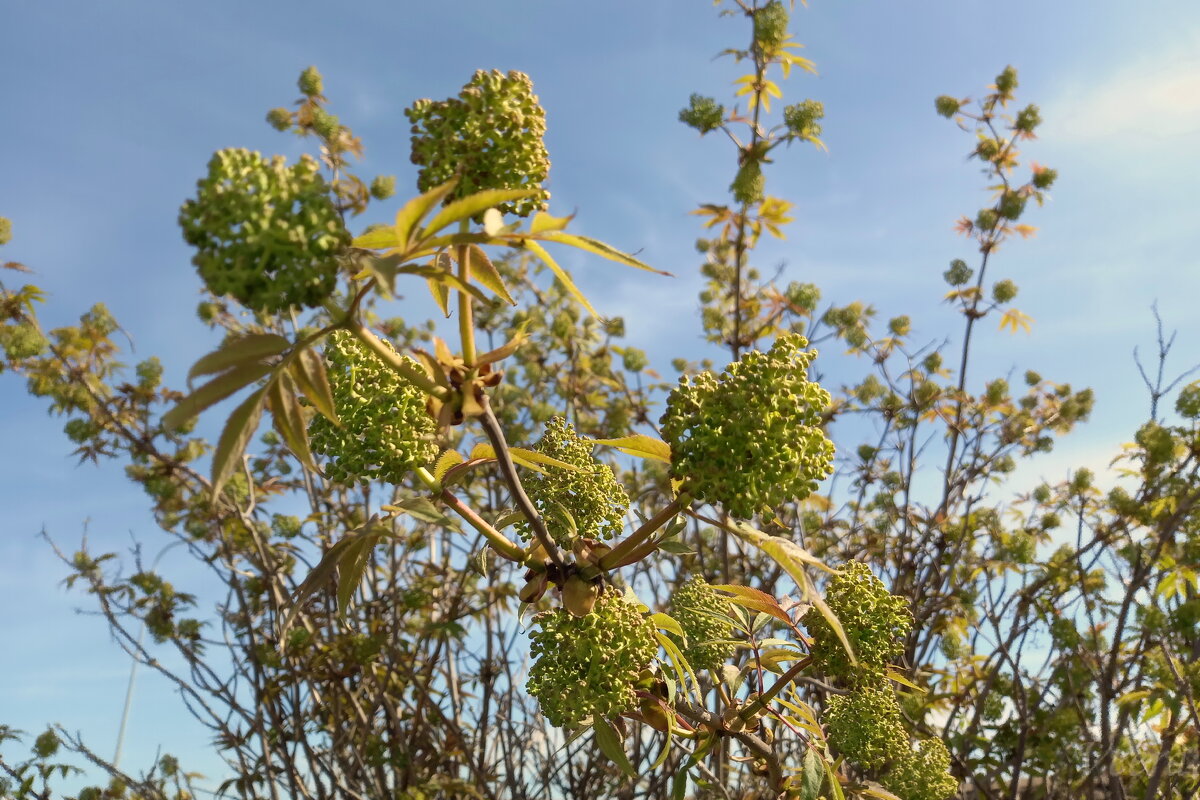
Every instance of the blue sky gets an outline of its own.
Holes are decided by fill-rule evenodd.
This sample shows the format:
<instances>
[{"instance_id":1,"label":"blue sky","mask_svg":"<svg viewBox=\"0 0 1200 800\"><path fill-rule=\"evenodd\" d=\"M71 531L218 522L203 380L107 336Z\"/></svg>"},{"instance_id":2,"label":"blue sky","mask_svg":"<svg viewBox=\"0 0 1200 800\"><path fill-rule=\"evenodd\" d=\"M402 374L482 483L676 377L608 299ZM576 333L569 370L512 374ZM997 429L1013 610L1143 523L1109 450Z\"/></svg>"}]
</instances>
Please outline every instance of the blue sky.
<instances>
[{"instance_id":1,"label":"blue sky","mask_svg":"<svg viewBox=\"0 0 1200 800\"><path fill-rule=\"evenodd\" d=\"M696 314L696 204L722 200L733 171L731 148L717 137L700 138L676 121L676 112L696 90L725 101L740 70L712 54L745 40L745 26L698 0L617 0L595 5L534 0L441 3L179 2L7 2L0 27L3 122L0 126L0 215L13 219L14 239L3 255L31 265L50 296L45 322L65 325L97 299L106 302L135 342L138 356L160 355L176 384L190 363L215 343L193 315L199 286L174 220L213 150L234 145L297 156L300 144L263 123L266 109L293 101L298 71L318 64L335 111L367 144L362 174L397 174L399 187L413 186L403 108L416 98L451 96L476 68L528 71L548 112L552 211L578 213L575 228L623 247L678 277L661 279L581 257L566 260L599 310L626 316L629 338L665 370L671 357L706 355ZM959 329L939 275L952 257L972 258L952 223L986 201L977 167L965 161L971 139L932 111L937 94L977 95L1007 63L1020 69L1019 99L1040 104L1046 123L1025 154L1061 173L1050 203L1028 215L1040 236L1006 247L991 273L1021 285L1017 306L1036 320L1031 335L988 333L980 339L977 377L1033 366L1049 378L1097 389L1093 423L1029 469L1055 479L1075 463L1102 466L1147 414L1131 351L1153 341L1152 301L1179 335L1177 368L1200 360L1200 224L1200 157L1200 7L1192 0L1159 0L1155 3L933 0L917 3L818 0L795 14L792 29L821 74L795 77L783 87L789 102L809 97L825 102L827 154L803 147L783 154L768 174L769 192L796 201L797 219L786 242L763 244L760 265L787 264L786 280L813 280L831 300L873 302L883 315L911 314L918 337L939 340ZM140 492L125 487L119 466L75 466L60 426L10 375L0 377L0 502L5 510L0 549L0 722L33 729L52 719L84 732L102 753L110 752L129 667L98 620L73 613L88 602L58 586L65 572L36 534L43 529L69 549L86 529L95 548L118 549L140 539L152 555L160 545ZM158 747L187 756L204 740L163 683L142 672L125 763L143 765ZM197 575L178 551L163 560L182 588ZM383 218L391 207L382 203L362 224Z\"/></svg>"}]
</instances>

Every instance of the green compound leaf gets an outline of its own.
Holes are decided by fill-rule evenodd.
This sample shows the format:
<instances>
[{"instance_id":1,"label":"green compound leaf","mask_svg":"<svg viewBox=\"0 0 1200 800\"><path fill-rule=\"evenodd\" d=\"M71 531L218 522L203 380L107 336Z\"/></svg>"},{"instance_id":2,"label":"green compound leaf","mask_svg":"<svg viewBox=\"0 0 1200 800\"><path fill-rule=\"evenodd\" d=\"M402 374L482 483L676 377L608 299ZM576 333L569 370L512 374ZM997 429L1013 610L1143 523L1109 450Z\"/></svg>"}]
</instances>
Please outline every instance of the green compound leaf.
<instances>
[{"instance_id":1,"label":"green compound leaf","mask_svg":"<svg viewBox=\"0 0 1200 800\"><path fill-rule=\"evenodd\" d=\"M654 701L663 713L667 721L666 740L657 758L650 768L651 773L658 770L666 760L671 751L673 740L673 735L676 728L675 714L671 706L660 698L655 697Z\"/></svg>"},{"instance_id":2,"label":"green compound leaf","mask_svg":"<svg viewBox=\"0 0 1200 800\"><path fill-rule=\"evenodd\" d=\"M355 247L371 250L382 250L402 247L394 228L385 226L368 231L354 238L351 244Z\"/></svg>"},{"instance_id":3,"label":"green compound leaf","mask_svg":"<svg viewBox=\"0 0 1200 800\"><path fill-rule=\"evenodd\" d=\"M642 434L635 434L629 436L612 439L597 439L591 440L594 444L612 447L625 454L645 459L654 460L669 464L671 457L670 447L667 443L653 437Z\"/></svg>"},{"instance_id":4,"label":"green compound leaf","mask_svg":"<svg viewBox=\"0 0 1200 800\"><path fill-rule=\"evenodd\" d=\"M535 196L541 192L540 186L522 189L492 189L478 192L446 205L422 230L423 236L433 235L454 223L472 217L510 201Z\"/></svg>"},{"instance_id":5,"label":"green compound leaf","mask_svg":"<svg viewBox=\"0 0 1200 800\"><path fill-rule=\"evenodd\" d=\"M810 748L806 753L803 762L803 768L800 785L800 800L817 800L824 782L825 776L821 763L822 759Z\"/></svg>"},{"instance_id":6,"label":"green compound leaf","mask_svg":"<svg viewBox=\"0 0 1200 800\"><path fill-rule=\"evenodd\" d=\"M270 373L274 367L264 364L255 363L237 367L222 374L205 384L182 400L162 417L162 424L165 430L173 430L211 406Z\"/></svg>"},{"instance_id":7,"label":"green compound leaf","mask_svg":"<svg viewBox=\"0 0 1200 800\"><path fill-rule=\"evenodd\" d=\"M593 721L594 740L604 755L616 764L627 777L636 779L637 775L624 750L624 742L612 724L607 719L597 719Z\"/></svg>"},{"instance_id":8,"label":"green compound leaf","mask_svg":"<svg viewBox=\"0 0 1200 800\"><path fill-rule=\"evenodd\" d=\"M672 800L684 800L686 793L687 783L690 770L702 761L712 749L717 741L717 735L713 733L699 741L690 757L681 767L680 771L676 774L672 786Z\"/></svg>"},{"instance_id":9,"label":"green compound leaf","mask_svg":"<svg viewBox=\"0 0 1200 800\"><path fill-rule=\"evenodd\" d=\"M201 358L193 365L188 374L189 381L198 376L218 373L235 366L250 363L256 363L265 358L280 354L292 344L283 336L268 334L251 334L232 339L217 350Z\"/></svg>"},{"instance_id":10,"label":"green compound leaf","mask_svg":"<svg viewBox=\"0 0 1200 800\"><path fill-rule=\"evenodd\" d=\"M427 278L427 284L431 294L435 302L441 310L444 316L448 318L450 316L449 299L449 287L433 278Z\"/></svg>"},{"instance_id":11,"label":"green compound leaf","mask_svg":"<svg viewBox=\"0 0 1200 800\"><path fill-rule=\"evenodd\" d=\"M212 496L216 498L240 461L247 444L257 428L262 415L264 395L272 384L268 384L245 399L230 415L220 436L212 459Z\"/></svg>"},{"instance_id":12,"label":"green compound leaf","mask_svg":"<svg viewBox=\"0 0 1200 800\"><path fill-rule=\"evenodd\" d=\"M781 621L786 625L791 626L793 622L775 598L768 594L759 590L744 586L732 584L724 584L722 585L712 585L713 589L726 592L734 595L729 601L745 608L767 614Z\"/></svg>"},{"instance_id":13,"label":"green compound leaf","mask_svg":"<svg viewBox=\"0 0 1200 800\"><path fill-rule=\"evenodd\" d=\"M432 263L423 265L409 264L395 268L396 274L409 274L422 276L429 280L469 294L484 303L490 302L490 298L481 290L473 285L463 282L450 268L450 259L443 254L439 254Z\"/></svg>"},{"instance_id":14,"label":"green compound leaf","mask_svg":"<svg viewBox=\"0 0 1200 800\"><path fill-rule=\"evenodd\" d=\"M689 678L693 687L699 697L700 684L691 665L675 642L668 635L656 630L655 635L656 639L667 655L672 664L679 682L679 686L686 692Z\"/></svg>"}]
</instances>

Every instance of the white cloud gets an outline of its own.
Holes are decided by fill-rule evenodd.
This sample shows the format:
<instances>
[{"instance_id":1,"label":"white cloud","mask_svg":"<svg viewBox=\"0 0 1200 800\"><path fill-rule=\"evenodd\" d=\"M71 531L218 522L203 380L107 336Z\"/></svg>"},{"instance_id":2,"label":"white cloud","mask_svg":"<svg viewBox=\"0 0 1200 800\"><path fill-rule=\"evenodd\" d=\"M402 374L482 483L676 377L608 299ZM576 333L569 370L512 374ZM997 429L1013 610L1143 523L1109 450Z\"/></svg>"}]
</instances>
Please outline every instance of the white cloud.
<instances>
[{"instance_id":1,"label":"white cloud","mask_svg":"<svg viewBox=\"0 0 1200 800\"><path fill-rule=\"evenodd\" d=\"M1192 136L1200 132L1200 35L1200 31L1193 31L1183 36L1180 46L1161 48L1151 56L1130 62L1100 78L1061 87L1059 99L1048 106L1056 109L1054 120L1047 123L1047 133L1071 142L1121 139L1153 146L1168 140Z\"/></svg>"}]
</instances>

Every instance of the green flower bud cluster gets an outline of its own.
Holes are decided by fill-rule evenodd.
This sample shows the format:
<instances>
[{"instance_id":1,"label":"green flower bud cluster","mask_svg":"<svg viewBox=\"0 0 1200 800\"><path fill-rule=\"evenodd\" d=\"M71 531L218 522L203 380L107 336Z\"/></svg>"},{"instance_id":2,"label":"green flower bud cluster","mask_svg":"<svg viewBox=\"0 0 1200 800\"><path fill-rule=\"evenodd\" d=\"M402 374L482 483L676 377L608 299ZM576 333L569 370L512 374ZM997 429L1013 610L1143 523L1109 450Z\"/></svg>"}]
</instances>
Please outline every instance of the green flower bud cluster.
<instances>
[{"instance_id":1,"label":"green flower bud cluster","mask_svg":"<svg viewBox=\"0 0 1200 800\"><path fill-rule=\"evenodd\" d=\"M789 19L789 11L781 0L774 0L757 10L753 16L754 41L762 48L767 51L774 51L786 38Z\"/></svg>"},{"instance_id":2,"label":"green flower bud cluster","mask_svg":"<svg viewBox=\"0 0 1200 800\"><path fill-rule=\"evenodd\" d=\"M303 94L308 97L320 96L323 91L323 78L315 66L308 66L301 74L298 80L298 87Z\"/></svg>"},{"instance_id":3,"label":"green flower bud cluster","mask_svg":"<svg viewBox=\"0 0 1200 800\"><path fill-rule=\"evenodd\" d=\"M681 110L678 117L680 121L704 134L709 132L720 126L724 118L725 112L724 106L718 104L715 99L697 94L691 94L689 106Z\"/></svg>"},{"instance_id":4,"label":"green flower bud cluster","mask_svg":"<svg viewBox=\"0 0 1200 800\"><path fill-rule=\"evenodd\" d=\"M998 91L1003 94L1009 94L1018 87L1017 71L1010 65L1005 68L997 77L995 86Z\"/></svg>"},{"instance_id":5,"label":"green flower bud cluster","mask_svg":"<svg viewBox=\"0 0 1200 800\"><path fill-rule=\"evenodd\" d=\"M1151 421L1144 424L1135 434L1135 442L1143 449L1147 465L1160 465L1169 462L1174 456L1176 444L1170 429Z\"/></svg>"},{"instance_id":6,"label":"green flower bud cluster","mask_svg":"<svg viewBox=\"0 0 1200 800\"><path fill-rule=\"evenodd\" d=\"M1006 219L1015 220L1019 218L1023 212L1026 204L1027 198L1020 191L1010 190L1003 193L997 210L1000 216Z\"/></svg>"},{"instance_id":7,"label":"green flower bud cluster","mask_svg":"<svg viewBox=\"0 0 1200 800\"><path fill-rule=\"evenodd\" d=\"M266 161L259 153L241 149L229 149L216 152L209 164L207 177L198 182L198 196L184 203L178 219L186 241L198 249L193 261L209 289L216 295L231 295L253 311L279 312L293 306L316 307L335 290L338 255L350 240L314 159L306 156L290 167L281 155Z\"/></svg>"},{"instance_id":8,"label":"green flower bud cluster","mask_svg":"<svg viewBox=\"0 0 1200 800\"><path fill-rule=\"evenodd\" d=\"M545 473L539 473L523 481L526 492L545 521L552 538L562 547L569 549L576 540L585 538L605 540L614 538L622 531L629 498L611 467L600 462L593 456L594 445L586 439L579 437L574 428L562 418L555 416L547 422L543 436L533 448L538 452L576 467L575 472L547 465ZM533 535L527 522L523 521L516 526L519 533L527 540Z\"/></svg>"},{"instance_id":9,"label":"green flower bud cluster","mask_svg":"<svg viewBox=\"0 0 1200 800\"><path fill-rule=\"evenodd\" d=\"M578 618L563 608L543 613L534 618L535 629L531 632L531 654L534 660L526 686L528 693L538 700L542 713L553 726L570 728L578 727L588 716L609 717L631 710L638 702L632 687L642 671L652 664L658 652L653 627L635 603L609 589L598 599L591 613Z\"/></svg>"},{"instance_id":10,"label":"green flower bud cluster","mask_svg":"<svg viewBox=\"0 0 1200 800\"><path fill-rule=\"evenodd\" d=\"M891 319L888 324L889 332L894 336L900 337L907 336L911 331L911 318L905 314Z\"/></svg>"},{"instance_id":11,"label":"green flower bud cluster","mask_svg":"<svg viewBox=\"0 0 1200 800\"><path fill-rule=\"evenodd\" d=\"M1031 104L1018 112L1013 126L1016 130L1027 133L1031 133L1041 124L1042 120L1039 107L1035 104Z\"/></svg>"},{"instance_id":12,"label":"green flower bud cluster","mask_svg":"<svg viewBox=\"0 0 1200 800\"><path fill-rule=\"evenodd\" d=\"M1018 292L1018 286L1012 281L1006 279L995 283L992 288L992 296L996 303L1007 303L1014 299Z\"/></svg>"},{"instance_id":13,"label":"green flower bud cluster","mask_svg":"<svg viewBox=\"0 0 1200 800\"><path fill-rule=\"evenodd\" d=\"M901 719L901 710L894 691L886 684L859 687L848 694L831 696L824 718L830 741L848 758L856 764L867 769L877 769L903 756L908 748L908 738Z\"/></svg>"},{"instance_id":14,"label":"green flower bud cluster","mask_svg":"<svg viewBox=\"0 0 1200 800\"><path fill-rule=\"evenodd\" d=\"M858 661L857 668L852 666L841 640L817 608L810 609L802 620L813 640L811 651L814 661L830 674L842 678L852 685L874 682L883 676L887 665L903 652L903 643L912 626L912 617L903 598L889 593L883 584L863 562L849 562L828 584L825 601L840 623Z\"/></svg>"},{"instance_id":15,"label":"green flower bud cluster","mask_svg":"<svg viewBox=\"0 0 1200 800\"><path fill-rule=\"evenodd\" d=\"M997 211L992 209L984 209L978 212L975 222L976 227L984 231L991 231L997 226L1000 217Z\"/></svg>"},{"instance_id":16,"label":"green flower bud cluster","mask_svg":"<svg viewBox=\"0 0 1200 800\"><path fill-rule=\"evenodd\" d=\"M341 427L336 426L322 415L315 415L309 427L312 452L329 457L324 473L332 480L348 485L375 479L398 483L414 468L428 464L437 456L438 446L434 440L435 424L426 411L424 392L401 378L347 331L337 331L331 335L325 351L332 394ZM417 362L405 357L413 369L421 369Z\"/></svg>"},{"instance_id":17,"label":"green flower bud cluster","mask_svg":"<svg viewBox=\"0 0 1200 800\"><path fill-rule=\"evenodd\" d=\"M672 616L680 625L687 639L687 646L683 654L695 670L716 669L727 661L736 651L736 645L727 642L732 633L732 624L729 619L730 603L700 576L693 576L679 586L671 598Z\"/></svg>"},{"instance_id":18,"label":"green flower bud cluster","mask_svg":"<svg viewBox=\"0 0 1200 800\"><path fill-rule=\"evenodd\" d=\"M499 210L525 216L544 208L550 194L540 186L547 177L550 163L543 141L545 130L545 115L528 76L520 72L478 71L457 97L442 101L418 100L405 113L412 125L412 162L421 167L417 186L425 192L459 175L460 180L453 197L461 197L488 189L536 189L535 195L500 205Z\"/></svg>"},{"instance_id":19,"label":"green flower bud cluster","mask_svg":"<svg viewBox=\"0 0 1200 800\"><path fill-rule=\"evenodd\" d=\"M950 756L943 741L939 739L928 739L920 742L915 750L901 757L895 764L884 780L885 788L905 800L945 800L957 791L958 783L950 773Z\"/></svg>"},{"instance_id":20,"label":"green flower bud cluster","mask_svg":"<svg viewBox=\"0 0 1200 800\"><path fill-rule=\"evenodd\" d=\"M624 368L631 372L637 373L643 371L649 364L647 356L643 350L636 348L624 348L622 355Z\"/></svg>"},{"instance_id":21,"label":"green flower bud cluster","mask_svg":"<svg viewBox=\"0 0 1200 800\"><path fill-rule=\"evenodd\" d=\"M17 361L35 357L41 355L48 348L48 342L34 325L22 322L10 325L0 325L0 351L8 360Z\"/></svg>"},{"instance_id":22,"label":"green flower bud cluster","mask_svg":"<svg viewBox=\"0 0 1200 800\"><path fill-rule=\"evenodd\" d=\"M748 205L756 203L764 198L765 180L759 160L749 159L739 169L729 188L736 202Z\"/></svg>"},{"instance_id":23,"label":"green flower bud cluster","mask_svg":"<svg viewBox=\"0 0 1200 800\"><path fill-rule=\"evenodd\" d=\"M957 99L948 95L942 95L935 99L935 107L938 114L947 118L950 118L960 110L961 106L961 102Z\"/></svg>"},{"instance_id":24,"label":"green flower bud cluster","mask_svg":"<svg viewBox=\"0 0 1200 800\"><path fill-rule=\"evenodd\" d=\"M662 420L662 435L672 448L671 476L685 481L685 490L700 501L721 504L735 517L750 518L763 509L805 498L831 473L834 448L820 426L831 396L807 377L808 366L817 353L805 350L808 341L798 334L783 334L766 354L754 350L726 368L719 378L708 370L693 377L684 376L669 396Z\"/></svg>"},{"instance_id":25,"label":"green flower bud cluster","mask_svg":"<svg viewBox=\"0 0 1200 800\"><path fill-rule=\"evenodd\" d=\"M1035 171L1032 180L1032 184L1038 189L1044 190L1050 188L1057 178L1058 172L1051 168L1047 168L1043 167Z\"/></svg>"},{"instance_id":26,"label":"green flower bud cluster","mask_svg":"<svg viewBox=\"0 0 1200 800\"><path fill-rule=\"evenodd\" d=\"M383 175L375 177L370 186L370 193L373 198L377 200L385 200L391 197L395 194L396 179L394 175Z\"/></svg>"},{"instance_id":27,"label":"green flower bud cluster","mask_svg":"<svg viewBox=\"0 0 1200 800\"><path fill-rule=\"evenodd\" d=\"M819 288L815 284L807 283L792 282L788 285L785 295L789 303L808 313L812 313L818 304L821 296Z\"/></svg>"},{"instance_id":28,"label":"green flower bud cluster","mask_svg":"<svg viewBox=\"0 0 1200 800\"><path fill-rule=\"evenodd\" d=\"M0 217L0 245L8 244L11 240L12 233L11 220L4 217Z\"/></svg>"},{"instance_id":29,"label":"green flower bud cluster","mask_svg":"<svg viewBox=\"0 0 1200 800\"><path fill-rule=\"evenodd\" d=\"M785 107L783 116L785 124L791 133L798 138L807 139L815 138L820 136L822 129L819 121L825 116L822 102L810 100L805 101Z\"/></svg>"},{"instance_id":30,"label":"green flower bud cluster","mask_svg":"<svg viewBox=\"0 0 1200 800\"><path fill-rule=\"evenodd\" d=\"M1194 382L1181 389L1175 404L1176 411L1185 419L1193 419L1200 418L1200 382Z\"/></svg>"},{"instance_id":31,"label":"green flower bud cluster","mask_svg":"<svg viewBox=\"0 0 1200 800\"><path fill-rule=\"evenodd\" d=\"M325 139L334 139L341 129L339 118L320 107L317 106L312 108L310 115L310 123L314 132Z\"/></svg>"},{"instance_id":32,"label":"green flower bud cluster","mask_svg":"<svg viewBox=\"0 0 1200 800\"><path fill-rule=\"evenodd\" d=\"M949 269L942 274L947 283L952 286L962 286L969 282L973 275L973 271L962 259L954 259L950 264Z\"/></svg>"},{"instance_id":33,"label":"green flower bud cluster","mask_svg":"<svg viewBox=\"0 0 1200 800\"><path fill-rule=\"evenodd\" d=\"M286 108L282 107L272 108L267 114L266 117L267 122L274 128L279 131L286 131L292 126L293 120L292 112Z\"/></svg>"},{"instance_id":34,"label":"green flower bud cluster","mask_svg":"<svg viewBox=\"0 0 1200 800\"><path fill-rule=\"evenodd\" d=\"M984 161L992 161L1000 152L1002 145L1000 141L994 138L985 137L980 139L974 152L977 157Z\"/></svg>"}]
</instances>

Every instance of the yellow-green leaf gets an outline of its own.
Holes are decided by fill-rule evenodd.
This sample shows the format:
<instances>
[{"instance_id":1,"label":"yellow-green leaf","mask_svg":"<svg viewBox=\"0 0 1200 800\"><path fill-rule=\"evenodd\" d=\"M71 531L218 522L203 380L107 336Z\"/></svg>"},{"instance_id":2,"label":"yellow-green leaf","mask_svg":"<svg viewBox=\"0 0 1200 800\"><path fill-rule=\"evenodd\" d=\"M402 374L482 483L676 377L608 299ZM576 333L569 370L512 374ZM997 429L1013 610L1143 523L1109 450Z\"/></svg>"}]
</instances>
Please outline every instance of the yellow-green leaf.
<instances>
[{"instance_id":1,"label":"yellow-green leaf","mask_svg":"<svg viewBox=\"0 0 1200 800\"><path fill-rule=\"evenodd\" d=\"M244 400L230 415L218 440L212 460L212 494L214 498L219 496L224 485L240 462L246 446L258 426L263 408L263 399L268 386L261 388Z\"/></svg>"},{"instance_id":2,"label":"yellow-green leaf","mask_svg":"<svg viewBox=\"0 0 1200 800\"><path fill-rule=\"evenodd\" d=\"M427 279L427 284L434 300L447 318L450 316L449 300L449 287L443 282L435 278L431 277Z\"/></svg>"},{"instance_id":3,"label":"yellow-green leaf","mask_svg":"<svg viewBox=\"0 0 1200 800\"><path fill-rule=\"evenodd\" d=\"M305 349L300 352L290 365L290 372L298 387L316 410L336 425L341 425L337 415L324 360L321 355L310 349Z\"/></svg>"},{"instance_id":4,"label":"yellow-green leaf","mask_svg":"<svg viewBox=\"0 0 1200 800\"><path fill-rule=\"evenodd\" d=\"M537 187L521 189L496 189L484 190L452 202L444 207L423 229L422 234L432 235L452 224L471 217L510 201L532 196L541 190Z\"/></svg>"},{"instance_id":5,"label":"yellow-green leaf","mask_svg":"<svg viewBox=\"0 0 1200 800\"><path fill-rule=\"evenodd\" d=\"M516 447L509 447L508 451L512 459L516 463L541 473L545 473L541 466L552 466L570 471L580 471L575 466L535 451ZM494 449L489 443L479 442L473 448L470 455L470 459L493 459L497 457Z\"/></svg>"},{"instance_id":6,"label":"yellow-green leaf","mask_svg":"<svg viewBox=\"0 0 1200 800\"><path fill-rule=\"evenodd\" d=\"M542 211L538 211L534 216L531 222L529 230L529 234L536 234L548 231L557 231L565 229L569 223L575 216L574 214L563 217L556 217Z\"/></svg>"},{"instance_id":7,"label":"yellow-green leaf","mask_svg":"<svg viewBox=\"0 0 1200 800\"><path fill-rule=\"evenodd\" d=\"M527 322L522 324L517 332L507 343L500 347L478 356L475 362L476 366L498 362L512 355L526 338L524 332Z\"/></svg>"},{"instance_id":8,"label":"yellow-green leaf","mask_svg":"<svg viewBox=\"0 0 1200 800\"><path fill-rule=\"evenodd\" d=\"M1032 318L1020 311L1014 308L1010 308L1005 311L1001 318L999 325L1000 331L1010 327L1013 334L1017 333L1019 328L1027 332L1031 331Z\"/></svg>"},{"instance_id":9,"label":"yellow-green leaf","mask_svg":"<svg viewBox=\"0 0 1200 800\"><path fill-rule=\"evenodd\" d=\"M600 316L576 285L568 273L550 256L548 252L537 243L531 240L525 240L524 246L536 255L548 266L568 292L591 314L596 317Z\"/></svg>"},{"instance_id":10,"label":"yellow-green leaf","mask_svg":"<svg viewBox=\"0 0 1200 800\"><path fill-rule=\"evenodd\" d=\"M483 249L476 245L469 245L467 249L471 274L484 286L510 305L517 305L516 301L508 291L501 276Z\"/></svg>"},{"instance_id":11,"label":"yellow-green leaf","mask_svg":"<svg viewBox=\"0 0 1200 800\"><path fill-rule=\"evenodd\" d=\"M686 638L683 629L675 619L664 613L659 612L651 615L649 618L658 628L668 631L682 638Z\"/></svg>"},{"instance_id":12,"label":"yellow-green leaf","mask_svg":"<svg viewBox=\"0 0 1200 800\"><path fill-rule=\"evenodd\" d=\"M162 417L162 426L168 430L174 429L211 406L261 378L273 369L269 364L253 363L236 367L216 377L183 399Z\"/></svg>"},{"instance_id":13,"label":"yellow-green leaf","mask_svg":"<svg viewBox=\"0 0 1200 800\"><path fill-rule=\"evenodd\" d=\"M447 450L440 456L435 465L433 472L435 478L441 482L447 472L453 467L465 462L465 458L455 450Z\"/></svg>"},{"instance_id":14,"label":"yellow-green leaf","mask_svg":"<svg viewBox=\"0 0 1200 800\"><path fill-rule=\"evenodd\" d=\"M268 385L267 403L272 415L273 426L300 462L311 469L315 469L307 434L307 428L302 409L298 402L294 393L294 387L287 373L283 373Z\"/></svg>"},{"instance_id":15,"label":"yellow-green leaf","mask_svg":"<svg viewBox=\"0 0 1200 800\"><path fill-rule=\"evenodd\" d=\"M671 456L669 445L661 440L642 434L636 434L613 439L595 439L591 441L595 444L612 447L628 455L646 459L655 460L669 464Z\"/></svg>"},{"instance_id":16,"label":"yellow-green leaf","mask_svg":"<svg viewBox=\"0 0 1200 800\"><path fill-rule=\"evenodd\" d=\"M641 261L633 256L594 238L562 232L551 231L541 234L538 238L544 241L551 241L571 246L603 257L612 261L643 270L670 277L671 273L656 269Z\"/></svg>"},{"instance_id":17,"label":"yellow-green leaf","mask_svg":"<svg viewBox=\"0 0 1200 800\"><path fill-rule=\"evenodd\" d=\"M197 376L218 373L235 366L247 363L256 363L265 358L280 354L292 344L285 338L275 334L263 333L246 335L231 340L215 351L201 358L193 365L188 374L189 381Z\"/></svg>"},{"instance_id":18,"label":"yellow-green leaf","mask_svg":"<svg viewBox=\"0 0 1200 800\"><path fill-rule=\"evenodd\" d=\"M424 217L450 194L458 184L458 179L454 178L440 186L436 187L409 201L398 211L395 220L394 231L397 242L393 247L402 248L408 245L412 238L412 234Z\"/></svg>"},{"instance_id":19,"label":"yellow-green leaf","mask_svg":"<svg viewBox=\"0 0 1200 800\"><path fill-rule=\"evenodd\" d=\"M611 760L628 778L636 778L637 776L624 750L624 743L615 728L606 719L598 718L593 721L594 739L603 754Z\"/></svg>"}]
</instances>

